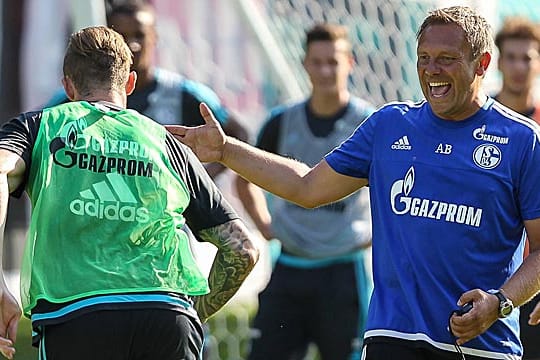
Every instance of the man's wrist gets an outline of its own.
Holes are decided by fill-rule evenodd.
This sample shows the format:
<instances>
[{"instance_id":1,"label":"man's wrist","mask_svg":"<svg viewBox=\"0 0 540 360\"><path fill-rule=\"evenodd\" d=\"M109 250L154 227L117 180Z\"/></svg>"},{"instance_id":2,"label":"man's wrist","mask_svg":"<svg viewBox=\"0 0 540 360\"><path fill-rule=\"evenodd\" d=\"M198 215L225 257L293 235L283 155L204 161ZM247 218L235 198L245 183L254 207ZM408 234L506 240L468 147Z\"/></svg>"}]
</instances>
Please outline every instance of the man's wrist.
<instances>
[{"instance_id":1,"label":"man's wrist","mask_svg":"<svg viewBox=\"0 0 540 360\"><path fill-rule=\"evenodd\" d=\"M498 314L498 318L505 318L509 316L513 312L514 306L512 300L506 296L505 292L501 289L491 289L487 291L487 292L493 295L497 298L498 304L497 312Z\"/></svg>"},{"instance_id":2,"label":"man's wrist","mask_svg":"<svg viewBox=\"0 0 540 360\"><path fill-rule=\"evenodd\" d=\"M233 151L232 148L236 145L235 142L240 142L240 140L238 140L233 137L226 135L224 139L223 150L222 148L221 158L219 162L226 166L228 158L231 152Z\"/></svg>"}]
</instances>

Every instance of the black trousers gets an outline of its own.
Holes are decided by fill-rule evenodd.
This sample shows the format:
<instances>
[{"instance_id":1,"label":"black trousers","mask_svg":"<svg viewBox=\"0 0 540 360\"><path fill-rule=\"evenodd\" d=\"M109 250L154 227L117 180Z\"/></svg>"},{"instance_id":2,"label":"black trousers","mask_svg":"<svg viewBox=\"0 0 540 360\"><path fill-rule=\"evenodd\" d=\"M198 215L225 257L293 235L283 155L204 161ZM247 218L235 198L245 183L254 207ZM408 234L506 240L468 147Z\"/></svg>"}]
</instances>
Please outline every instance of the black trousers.
<instances>
[{"instance_id":1,"label":"black trousers","mask_svg":"<svg viewBox=\"0 0 540 360\"><path fill-rule=\"evenodd\" d=\"M440 350L426 343L422 347L419 342L398 341L400 340L390 341L370 342L368 339L364 348L362 360L461 360L463 359L460 354L452 352ZM464 356L465 360L490 360L486 358L474 356L466 354Z\"/></svg>"},{"instance_id":2,"label":"black trousers","mask_svg":"<svg viewBox=\"0 0 540 360\"><path fill-rule=\"evenodd\" d=\"M303 269L286 266L278 262L267 287L259 296L259 309L253 324L254 331L251 351L248 360L303 360L310 342L316 344L322 360L348 360L355 351L359 357L361 350L361 337L357 275L354 263L343 263L317 268Z\"/></svg>"},{"instance_id":3,"label":"black trousers","mask_svg":"<svg viewBox=\"0 0 540 360\"><path fill-rule=\"evenodd\" d=\"M42 339L39 344L39 360L45 360L149 360L200 360L202 355L203 331L200 322L185 314L171 310L159 309L142 309L138 310L108 310L92 312L75 318L64 323L44 326Z\"/></svg>"}]
</instances>

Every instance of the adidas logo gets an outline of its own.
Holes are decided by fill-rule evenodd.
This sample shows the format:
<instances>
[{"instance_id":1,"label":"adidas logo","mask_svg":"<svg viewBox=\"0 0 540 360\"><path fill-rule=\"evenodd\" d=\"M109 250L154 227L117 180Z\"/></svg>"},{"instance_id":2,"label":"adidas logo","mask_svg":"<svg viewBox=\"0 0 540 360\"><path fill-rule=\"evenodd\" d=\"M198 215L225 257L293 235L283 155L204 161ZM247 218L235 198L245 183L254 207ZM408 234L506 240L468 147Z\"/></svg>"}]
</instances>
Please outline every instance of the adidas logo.
<instances>
[{"instance_id":1,"label":"adidas logo","mask_svg":"<svg viewBox=\"0 0 540 360\"><path fill-rule=\"evenodd\" d=\"M79 216L90 216L100 219L115 220L119 221L145 223L149 221L149 212L147 208L143 207L137 207L137 200L121 176L116 173L110 173L106 175L108 181L101 181L92 185L90 189L83 190L79 194L82 199L76 199L71 202L69 208L72 213Z\"/></svg>"},{"instance_id":2,"label":"adidas logo","mask_svg":"<svg viewBox=\"0 0 540 360\"><path fill-rule=\"evenodd\" d=\"M409 142L407 135L404 135L393 143L391 147L391 149L396 150L410 150L413 148L412 147Z\"/></svg>"}]
</instances>

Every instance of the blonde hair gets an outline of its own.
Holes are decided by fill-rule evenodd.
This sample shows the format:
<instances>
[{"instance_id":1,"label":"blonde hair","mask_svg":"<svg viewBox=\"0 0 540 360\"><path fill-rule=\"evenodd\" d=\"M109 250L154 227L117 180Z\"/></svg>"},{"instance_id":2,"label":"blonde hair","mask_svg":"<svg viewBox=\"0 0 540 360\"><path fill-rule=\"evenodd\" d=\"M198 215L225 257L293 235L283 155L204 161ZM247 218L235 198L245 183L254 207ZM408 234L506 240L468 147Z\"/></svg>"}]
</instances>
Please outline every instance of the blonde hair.
<instances>
[{"instance_id":1,"label":"blonde hair","mask_svg":"<svg viewBox=\"0 0 540 360\"><path fill-rule=\"evenodd\" d=\"M491 53L493 50L493 40L492 29L486 19L469 7L463 6L452 6L435 10L430 12L421 25L417 34L417 40L420 38L426 28L431 25L450 24L456 24L464 31L466 40L471 47L473 60L486 52Z\"/></svg>"},{"instance_id":2,"label":"blonde hair","mask_svg":"<svg viewBox=\"0 0 540 360\"><path fill-rule=\"evenodd\" d=\"M85 28L72 34L64 58L63 68L64 76L72 80L74 86L81 95L87 95L96 88L118 91L122 91L128 79L132 60L132 53L121 35L115 31L105 26L95 26Z\"/></svg>"}]
</instances>

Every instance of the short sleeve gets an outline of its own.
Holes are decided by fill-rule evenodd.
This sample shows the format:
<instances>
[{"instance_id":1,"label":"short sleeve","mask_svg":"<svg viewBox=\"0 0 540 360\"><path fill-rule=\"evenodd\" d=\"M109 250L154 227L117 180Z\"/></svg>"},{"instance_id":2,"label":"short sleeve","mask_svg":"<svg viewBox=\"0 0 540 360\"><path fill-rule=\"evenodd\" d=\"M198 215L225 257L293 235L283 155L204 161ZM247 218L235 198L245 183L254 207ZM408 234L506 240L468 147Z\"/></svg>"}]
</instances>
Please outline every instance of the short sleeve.
<instances>
[{"instance_id":1,"label":"short sleeve","mask_svg":"<svg viewBox=\"0 0 540 360\"><path fill-rule=\"evenodd\" d=\"M344 175L360 178L368 178L373 155L374 131L377 115L377 113L374 113L360 124L349 138L325 156L326 161L334 171Z\"/></svg>"}]
</instances>

